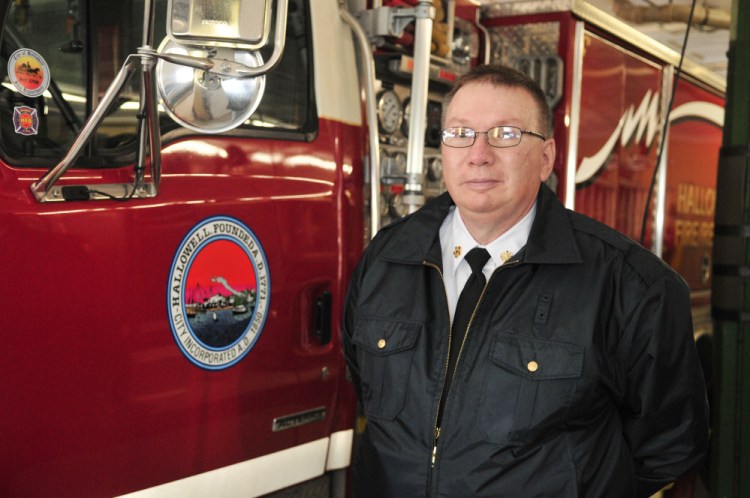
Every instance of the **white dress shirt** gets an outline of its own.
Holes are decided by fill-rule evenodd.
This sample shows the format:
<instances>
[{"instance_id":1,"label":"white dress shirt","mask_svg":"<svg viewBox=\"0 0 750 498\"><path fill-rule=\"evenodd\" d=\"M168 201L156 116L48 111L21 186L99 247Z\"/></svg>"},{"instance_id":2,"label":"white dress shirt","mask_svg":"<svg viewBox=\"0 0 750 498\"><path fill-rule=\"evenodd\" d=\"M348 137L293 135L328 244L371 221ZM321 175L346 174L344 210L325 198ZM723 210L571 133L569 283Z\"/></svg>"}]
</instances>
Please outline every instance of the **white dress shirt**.
<instances>
[{"instance_id":1,"label":"white dress shirt","mask_svg":"<svg viewBox=\"0 0 750 498\"><path fill-rule=\"evenodd\" d=\"M446 290L451 321L452 321L460 292L471 274L471 270L464 257L470 250L477 246L481 246L486 248L490 254L490 258L483 269L483 273L488 280L491 274L508 259L508 256L516 254L526 244L536 212L536 203L529 212L521 220L499 237L484 247L471 236L462 219L458 207L453 206L441 225L439 234L442 251L443 277Z\"/></svg>"}]
</instances>

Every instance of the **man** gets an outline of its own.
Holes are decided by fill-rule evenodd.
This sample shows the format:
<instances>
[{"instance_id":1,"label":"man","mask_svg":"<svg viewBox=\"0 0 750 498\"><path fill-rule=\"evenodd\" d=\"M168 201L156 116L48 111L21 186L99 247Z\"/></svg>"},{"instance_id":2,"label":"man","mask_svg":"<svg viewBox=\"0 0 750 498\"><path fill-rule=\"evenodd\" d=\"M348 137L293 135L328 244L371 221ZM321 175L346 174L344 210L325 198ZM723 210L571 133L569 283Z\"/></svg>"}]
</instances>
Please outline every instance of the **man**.
<instances>
[{"instance_id":1,"label":"man","mask_svg":"<svg viewBox=\"0 0 750 498\"><path fill-rule=\"evenodd\" d=\"M565 209L545 183L552 171L556 147L550 131L551 113L542 91L524 75L502 66L480 66L461 78L446 99L442 151L447 192L414 213L381 230L368 247L352 279L343 323L344 350L358 395L368 419L354 462L354 497L647 497L697 465L706 453L708 430L705 390L692 336L689 289L677 274L647 250L600 223ZM473 304L457 304L465 282L487 278ZM476 246L487 249L490 259L473 274L466 256ZM468 308L468 325L451 324L465 314Z\"/></svg>"}]
</instances>

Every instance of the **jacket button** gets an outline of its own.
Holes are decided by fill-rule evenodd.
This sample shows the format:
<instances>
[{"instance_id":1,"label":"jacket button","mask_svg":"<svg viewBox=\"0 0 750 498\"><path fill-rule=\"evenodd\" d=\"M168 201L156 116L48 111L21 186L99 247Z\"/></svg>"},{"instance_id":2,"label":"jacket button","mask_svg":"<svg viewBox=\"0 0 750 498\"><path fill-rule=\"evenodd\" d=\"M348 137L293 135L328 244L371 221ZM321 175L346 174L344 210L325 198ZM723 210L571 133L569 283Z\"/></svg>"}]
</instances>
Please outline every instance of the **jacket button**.
<instances>
[{"instance_id":1,"label":"jacket button","mask_svg":"<svg viewBox=\"0 0 750 498\"><path fill-rule=\"evenodd\" d=\"M386 340L384 339L380 339L377 344L378 348L381 349L385 348L386 344Z\"/></svg>"},{"instance_id":2,"label":"jacket button","mask_svg":"<svg viewBox=\"0 0 750 498\"><path fill-rule=\"evenodd\" d=\"M531 372L535 372L537 371L539 366L537 362L532 360L533 361L528 362L527 367L527 369Z\"/></svg>"}]
</instances>

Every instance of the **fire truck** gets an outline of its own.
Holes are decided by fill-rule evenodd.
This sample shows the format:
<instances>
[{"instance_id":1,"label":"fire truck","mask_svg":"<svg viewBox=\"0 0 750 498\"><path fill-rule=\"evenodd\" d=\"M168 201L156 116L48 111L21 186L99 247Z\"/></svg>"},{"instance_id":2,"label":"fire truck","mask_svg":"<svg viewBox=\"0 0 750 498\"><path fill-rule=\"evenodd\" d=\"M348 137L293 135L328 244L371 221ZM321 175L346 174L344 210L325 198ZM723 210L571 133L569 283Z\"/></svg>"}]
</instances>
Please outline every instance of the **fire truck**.
<instances>
[{"instance_id":1,"label":"fire truck","mask_svg":"<svg viewBox=\"0 0 750 498\"><path fill-rule=\"evenodd\" d=\"M553 105L555 137L558 151L553 180L560 198L568 207L598 219L645 245L681 273L691 287L696 338L711 334L710 305L712 243L718 162L724 116L725 81L706 69L640 34L628 25L583 2L571 1L546 3L522 2L493 3L484 13L482 23L489 39L489 60L521 67L543 84Z\"/></svg>"},{"instance_id":2,"label":"fire truck","mask_svg":"<svg viewBox=\"0 0 750 498\"><path fill-rule=\"evenodd\" d=\"M711 395L710 353L713 342L711 312L712 258L717 175L724 119L725 82L712 72L648 38L621 21L582 1L555 2L496 2L486 8L481 19L486 41L487 60L512 65L535 77L546 92L552 106L557 157L550 183L566 206L604 222L646 246L677 270L690 285L694 331ZM683 478L669 492L670 498L700 496L700 489L708 489L706 468Z\"/></svg>"},{"instance_id":3,"label":"fire truck","mask_svg":"<svg viewBox=\"0 0 750 498\"><path fill-rule=\"evenodd\" d=\"M614 19L579 1L480 4L473 0L0 0L0 51L6 70L0 93L0 245L3 357L0 388L0 496L347 496L347 469L357 428L356 403L340 351L340 317L349 277L370 237L385 223L414 211L444 189L440 156L441 100L460 74L479 63L500 62L526 71L542 85L553 107L558 155L551 183L567 206L602 220L649 246L684 275L694 292L696 334L707 334L715 179L723 113L723 86L698 66L688 64L677 81L675 53L642 39Z\"/></svg>"}]
</instances>

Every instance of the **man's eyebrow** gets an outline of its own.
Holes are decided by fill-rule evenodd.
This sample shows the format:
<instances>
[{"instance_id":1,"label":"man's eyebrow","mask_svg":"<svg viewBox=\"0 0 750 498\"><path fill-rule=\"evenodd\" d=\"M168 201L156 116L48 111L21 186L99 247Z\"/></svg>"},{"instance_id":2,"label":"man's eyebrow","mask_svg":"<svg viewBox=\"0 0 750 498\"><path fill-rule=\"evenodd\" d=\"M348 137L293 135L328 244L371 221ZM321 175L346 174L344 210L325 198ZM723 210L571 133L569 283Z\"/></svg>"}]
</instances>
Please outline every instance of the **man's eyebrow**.
<instances>
[{"instance_id":1,"label":"man's eyebrow","mask_svg":"<svg viewBox=\"0 0 750 498\"><path fill-rule=\"evenodd\" d=\"M445 120L445 123L456 123L455 126L465 126L469 120L469 118L457 117L452 117L450 118Z\"/></svg>"}]
</instances>

